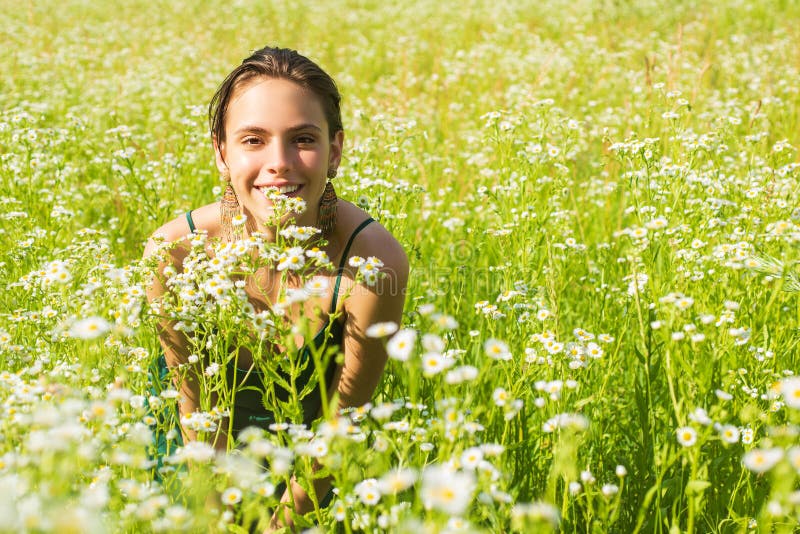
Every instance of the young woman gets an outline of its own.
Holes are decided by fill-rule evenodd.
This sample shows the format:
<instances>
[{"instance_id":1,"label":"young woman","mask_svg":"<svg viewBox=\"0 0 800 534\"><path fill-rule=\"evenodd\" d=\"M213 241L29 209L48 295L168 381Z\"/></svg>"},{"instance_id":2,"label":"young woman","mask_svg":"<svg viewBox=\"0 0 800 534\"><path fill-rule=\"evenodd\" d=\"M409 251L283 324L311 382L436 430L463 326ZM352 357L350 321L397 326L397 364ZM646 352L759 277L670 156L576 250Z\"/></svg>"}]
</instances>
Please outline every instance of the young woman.
<instances>
[{"instance_id":1,"label":"young woman","mask_svg":"<svg viewBox=\"0 0 800 534\"><path fill-rule=\"evenodd\" d=\"M210 238L230 239L234 229L243 229L245 235L257 231L274 241L276 228L265 223L272 215L271 187L288 197L302 197L308 208L295 217L294 224L322 228L321 249L327 254L335 268L317 274L327 279L327 293L314 304L329 314L321 316L315 332L330 332L327 343L337 345L344 356L343 363L325 370L330 388L326 394L338 393L339 408L360 406L369 401L380 379L387 357L381 341L367 337L365 331L372 324L390 321L400 324L408 271L407 258L400 244L389 232L357 206L336 197L332 182L343 155L344 135L340 112L340 96L332 78L313 62L291 49L266 48L256 51L228 75L212 99L209 111L212 142L218 170L227 183L222 200L193 210L165 224L155 234L176 245L160 269L170 266L179 273L190 250L189 235L202 229ZM184 363L193 369L178 386L181 394L180 412L183 417L198 410L201 393L197 373L202 373L203 361L193 357L186 334L174 328L174 324L165 320L160 326L160 338L166 364L171 370ZM278 297L283 279L276 269L265 268L246 278L244 288L255 311L269 310ZM256 395L237 395L233 410L233 434L251 424L273 420ZM385 273L372 288L356 283L354 269L348 265L348 257L379 257ZM282 502L294 501L296 511L302 514L312 509L312 502L299 485L293 484L283 496ZM304 421L308 424L319 415L319 397L303 405ZM161 298L169 290L158 276L147 292L151 301ZM241 349L235 367L246 370L252 366L252 353ZM322 496L329 491L330 481L320 480L315 495ZM214 444L224 450L228 441L226 433L220 431ZM158 247L152 238L145 248L145 257L153 254ZM182 428L183 440L198 439L193 430ZM244 217L246 223L235 227Z\"/></svg>"}]
</instances>

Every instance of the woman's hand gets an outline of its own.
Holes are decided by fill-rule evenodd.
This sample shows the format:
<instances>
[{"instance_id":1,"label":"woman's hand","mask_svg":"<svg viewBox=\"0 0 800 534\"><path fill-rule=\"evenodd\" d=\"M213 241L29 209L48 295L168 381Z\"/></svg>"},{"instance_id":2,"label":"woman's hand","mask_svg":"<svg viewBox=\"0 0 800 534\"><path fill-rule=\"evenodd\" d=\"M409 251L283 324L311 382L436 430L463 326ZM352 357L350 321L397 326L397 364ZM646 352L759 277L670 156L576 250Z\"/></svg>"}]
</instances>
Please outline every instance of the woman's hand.
<instances>
[{"instance_id":1,"label":"woman's hand","mask_svg":"<svg viewBox=\"0 0 800 534\"><path fill-rule=\"evenodd\" d=\"M292 477L290 486L284 493L280 501L280 505L273 515L271 519L269 528L264 532L274 532L283 528L288 528L290 532L295 532L295 527L292 517L292 507L295 514L302 515L314 511L315 507L313 500L296 480ZM326 477L313 480L315 494L318 502L327 494L331 487L332 481L330 477ZM315 463L314 468L315 471L321 467Z\"/></svg>"}]
</instances>

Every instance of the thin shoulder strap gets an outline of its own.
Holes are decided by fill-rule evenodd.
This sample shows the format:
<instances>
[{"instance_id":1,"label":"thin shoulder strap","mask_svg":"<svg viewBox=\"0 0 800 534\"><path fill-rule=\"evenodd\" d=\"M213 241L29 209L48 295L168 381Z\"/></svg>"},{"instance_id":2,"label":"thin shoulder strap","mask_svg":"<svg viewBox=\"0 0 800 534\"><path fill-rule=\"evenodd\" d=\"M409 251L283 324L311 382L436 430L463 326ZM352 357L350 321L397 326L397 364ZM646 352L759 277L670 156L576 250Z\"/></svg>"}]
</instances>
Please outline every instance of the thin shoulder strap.
<instances>
[{"instance_id":1,"label":"thin shoulder strap","mask_svg":"<svg viewBox=\"0 0 800 534\"><path fill-rule=\"evenodd\" d=\"M329 313L333 314L336 310L341 279L342 275L344 272L349 253L350 248L356 236L367 226L375 220L370 217L362 222L354 231L351 235L345 247L341 258L337 276L333 292L330 310Z\"/></svg>"},{"instance_id":2,"label":"thin shoulder strap","mask_svg":"<svg viewBox=\"0 0 800 534\"><path fill-rule=\"evenodd\" d=\"M191 215L191 210L185 213L186 218L190 229L191 233L195 233L196 232L196 228Z\"/></svg>"}]
</instances>

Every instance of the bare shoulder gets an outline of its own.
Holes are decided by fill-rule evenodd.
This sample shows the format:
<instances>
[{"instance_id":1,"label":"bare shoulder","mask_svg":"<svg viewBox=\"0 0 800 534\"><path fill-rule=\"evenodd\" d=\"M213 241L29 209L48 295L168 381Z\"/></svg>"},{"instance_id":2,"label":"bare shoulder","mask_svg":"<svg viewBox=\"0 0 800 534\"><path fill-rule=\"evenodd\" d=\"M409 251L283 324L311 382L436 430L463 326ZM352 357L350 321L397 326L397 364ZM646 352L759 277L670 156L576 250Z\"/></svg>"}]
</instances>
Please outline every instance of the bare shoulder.
<instances>
[{"instance_id":1,"label":"bare shoulder","mask_svg":"<svg viewBox=\"0 0 800 534\"><path fill-rule=\"evenodd\" d=\"M146 243L143 255L145 259L153 259L154 276L146 291L148 299L152 300L162 295L167 291L164 281L165 268L171 267L179 272L183 270L183 263L191 249L190 240L192 233L187 215L183 214L159 227L150 237ZM210 204L191 211L191 218L196 230L206 231L210 237L219 235L218 204Z\"/></svg>"},{"instance_id":2,"label":"bare shoulder","mask_svg":"<svg viewBox=\"0 0 800 534\"><path fill-rule=\"evenodd\" d=\"M382 225L375 220L363 228L354 239L349 252L349 256L376 257L384 264L383 271L393 278L393 282L405 287L408 275L409 267L408 257L404 249L397 239ZM347 202L342 202L340 209L346 227L354 227L347 233L352 233L359 223L367 219L369 215L359 208Z\"/></svg>"},{"instance_id":3,"label":"bare shoulder","mask_svg":"<svg viewBox=\"0 0 800 534\"><path fill-rule=\"evenodd\" d=\"M402 246L392 234L376 220L363 229L351 249L352 254L364 257L374 256L383 262L385 271L407 275L409 268L408 258Z\"/></svg>"},{"instance_id":4,"label":"bare shoulder","mask_svg":"<svg viewBox=\"0 0 800 534\"><path fill-rule=\"evenodd\" d=\"M192 232L189 223L189 218L185 213L166 223L154 231L146 243L143 256L147 258L159 250L159 243L178 244L172 250L173 262L181 262L188 250L188 239ZM196 230L205 231L211 238L219 235L219 207L217 202L193 210L189 213Z\"/></svg>"}]
</instances>

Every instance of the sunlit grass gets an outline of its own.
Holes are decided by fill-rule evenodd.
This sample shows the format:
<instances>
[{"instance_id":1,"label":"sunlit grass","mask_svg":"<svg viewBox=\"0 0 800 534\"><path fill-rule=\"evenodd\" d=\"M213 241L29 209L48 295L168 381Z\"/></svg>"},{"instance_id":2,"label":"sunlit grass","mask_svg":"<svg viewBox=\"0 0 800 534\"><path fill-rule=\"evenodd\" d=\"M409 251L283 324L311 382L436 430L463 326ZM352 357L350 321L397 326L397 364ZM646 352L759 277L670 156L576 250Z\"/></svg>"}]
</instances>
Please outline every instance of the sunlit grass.
<instances>
[{"instance_id":1,"label":"sunlit grass","mask_svg":"<svg viewBox=\"0 0 800 534\"><path fill-rule=\"evenodd\" d=\"M6 50L0 57L0 244L0 359L0 531L235 529L245 519L267 521L275 487L293 469L306 480L317 457L333 476L339 492L332 507L311 514L325 532L341 521L346 530L446 531L533 532L557 521L563 531L669 532L794 531L798 523L797 395L798 303L800 65L797 5L791 2L664 3L576 2L415 2L394 6L376 2L274 2L255 4L37 2L0 5L0 25ZM167 219L216 199L218 184L207 131L206 106L218 83L248 52L267 43L298 48L331 72L343 92L346 152L337 185L341 196L364 207L403 243L412 265L403 327L417 332L410 358L391 359L371 409L326 420L313 438L289 432L250 435L238 453L211 461L202 447L181 450L181 460L153 483L150 418L172 407L170 390L158 401L148 373L160 351L143 292L148 270L139 261L145 239ZM237 506L206 505L209 490L214 489ZM234 310L219 319L234 324Z\"/></svg>"}]
</instances>

